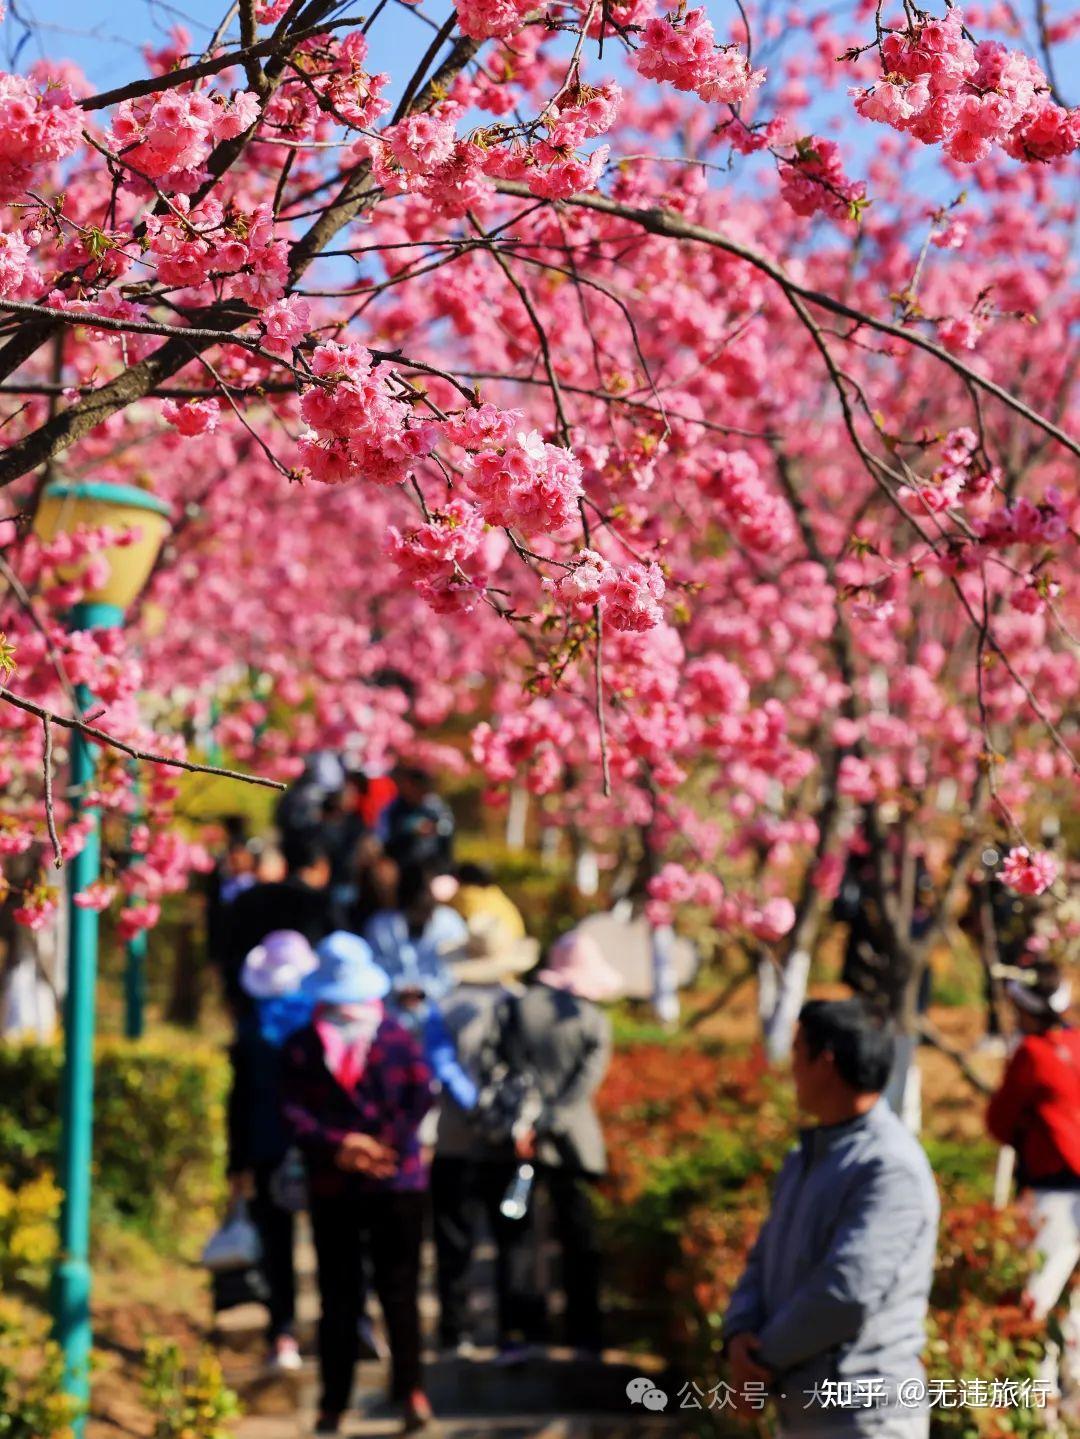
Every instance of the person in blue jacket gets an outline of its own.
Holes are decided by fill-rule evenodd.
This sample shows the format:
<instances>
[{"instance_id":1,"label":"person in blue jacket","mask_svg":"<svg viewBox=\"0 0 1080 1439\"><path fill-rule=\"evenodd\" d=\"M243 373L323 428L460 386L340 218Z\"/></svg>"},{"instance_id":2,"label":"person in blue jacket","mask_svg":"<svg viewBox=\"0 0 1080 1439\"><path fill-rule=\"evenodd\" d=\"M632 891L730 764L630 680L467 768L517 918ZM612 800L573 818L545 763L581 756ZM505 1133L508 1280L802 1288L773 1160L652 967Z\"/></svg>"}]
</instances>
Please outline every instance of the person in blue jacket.
<instances>
[{"instance_id":1,"label":"person in blue jacket","mask_svg":"<svg viewBox=\"0 0 1080 1439\"><path fill-rule=\"evenodd\" d=\"M306 938L297 931L273 931L245 956L238 982L249 1003L238 1018L236 1038L230 1052L234 1079L228 1103L229 1176L233 1197L250 1199L251 1218L260 1235L261 1267L268 1293L270 1361L277 1369L299 1369L301 1358L295 1334L294 1214L276 1201L275 1180L285 1161L291 1143L280 1113L281 1048L286 1038L309 1021L313 1004L300 988L305 978L317 969L318 960Z\"/></svg>"},{"instance_id":2,"label":"person in blue jacket","mask_svg":"<svg viewBox=\"0 0 1080 1439\"><path fill-rule=\"evenodd\" d=\"M363 934L378 965L388 974L391 986L391 1003L400 1021L420 1038L429 1068L440 1090L449 1093L462 1110L469 1111L476 1105L477 1088L458 1060L455 1042L445 1022L441 1006L456 983L449 962L464 954L469 937L467 924L455 910L438 902L432 892L430 875L422 869L408 870L397 883L391 906L378 910L365 924Z\"/></svg>"},{"instance_id":3,"label":"person in blue jacket","mask_svg":"<svg viewBox=\"0 0 1080 1439\"><path fill-rule=\"evenodd\" d=\"M421 990L427 998L437 1001L447 994L454 983L447 961L463 953L468 939L468 928L463 918L448 905L439 903L433 892L431 872L422 868L398 870L395 883L391 873L383 878L384 904L364 922L361 933L371 949L376 962L389 975L394 991Z\"/></svg>"}]
</instances>

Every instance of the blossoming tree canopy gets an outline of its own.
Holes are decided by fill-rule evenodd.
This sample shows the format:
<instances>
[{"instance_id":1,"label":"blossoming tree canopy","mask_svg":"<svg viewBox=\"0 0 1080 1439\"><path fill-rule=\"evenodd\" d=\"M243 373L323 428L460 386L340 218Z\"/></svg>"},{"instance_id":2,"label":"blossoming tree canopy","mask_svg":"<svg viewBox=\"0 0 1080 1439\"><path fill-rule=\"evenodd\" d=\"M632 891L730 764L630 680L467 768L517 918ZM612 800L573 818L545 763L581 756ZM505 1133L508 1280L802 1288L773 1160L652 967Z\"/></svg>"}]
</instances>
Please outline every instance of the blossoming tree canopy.
<instances>
[{"instance_id":1,"label":"blossoming tree canopy","mask_svg":"<svg viewBox=\"0 0 1080 1439\"><path fill-rule=\"evenodd\" d=\"M868 842L888 814L987 813L1013 830L1021 888L1052 882L1051 866L1023 841L1032 799L1076 785L1076 651L1075 290L1068 246L1080 120L1058 87L1076 16L979 5L944 10L710 5L667 12L651 0L462 0L450 7L330 5L323 0L244 0L201 40L177 28L126 83L102 92L59 52L0 79L0 371L3 385L0 768L11 799L0 828L5 853L37 856L52 816L41 767L53 717L75 719L73 683L92 686L103 740L94 796L109 813L136 818L132 769L110 739L173 761L211 734L240 762L280 775L307 746L359 741L372 761L425 749L451 714L474 714L472 756L495 788L516 782L564 799L581 825L641 825L656 856L655 914L688 900L769 943L792 929L791 867L826 892L848 844ZM118 535L89 530L42 544L28 530L43 480L60 473L146 485L173 507L174 533L126 632L66 631L62 621ZM102 907L122 890L128 926L145 923L201 856L171 828L172 770L150 765L128 863L84 902ZM20 914L37 923L56 899L31 866ZM82 843L57 798L62 853Z\"/></svg>"}]
</instances>

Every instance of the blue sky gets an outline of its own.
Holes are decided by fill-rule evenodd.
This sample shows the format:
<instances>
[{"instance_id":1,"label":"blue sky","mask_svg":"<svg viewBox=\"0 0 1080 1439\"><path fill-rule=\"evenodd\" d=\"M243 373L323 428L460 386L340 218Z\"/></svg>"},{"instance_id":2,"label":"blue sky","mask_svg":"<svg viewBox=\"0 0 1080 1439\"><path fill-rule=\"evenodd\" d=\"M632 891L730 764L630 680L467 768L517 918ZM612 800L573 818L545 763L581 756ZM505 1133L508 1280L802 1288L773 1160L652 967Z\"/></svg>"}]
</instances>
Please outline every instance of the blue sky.
<instances>
[{"instance_id":1,"label":"blue sky","mask_svg":"<svg viewBox=\"0 0 1080 1439\"><path fill-rule=\"evenodd\" d=\"M118 0L14 0L4 21L2 36L4 68L23 68L42 55L72 59L81 66L97 89L113 88L146 72L140 49L146 44L160 44L174 25L183 24L192 35L195 49L209 38L229 7L226 0ZM401 54L418 55L430 29L412 11L392 1L371 32L372 69L388 71L400 84ZM441 21L449 12L449 3L426 4L425 13ZM370 12L372 4L358 3L349 8L359 16ZM11 64L18 46L17 65Z\"/></svg>"}]
</instances>

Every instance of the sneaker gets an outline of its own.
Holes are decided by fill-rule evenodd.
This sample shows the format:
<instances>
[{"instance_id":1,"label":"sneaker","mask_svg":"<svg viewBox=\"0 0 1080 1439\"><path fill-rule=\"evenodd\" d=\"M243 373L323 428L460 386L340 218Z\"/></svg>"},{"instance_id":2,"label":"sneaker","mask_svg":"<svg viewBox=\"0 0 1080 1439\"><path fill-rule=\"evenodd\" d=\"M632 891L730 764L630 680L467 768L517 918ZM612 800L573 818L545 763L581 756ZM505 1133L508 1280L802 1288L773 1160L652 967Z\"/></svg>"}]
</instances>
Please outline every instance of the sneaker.
<instances>
[{"instance_id":1,"label":"sneaker","mask_svg":"<svg viewBox=\"0 0 1080 1439\"><path fill-rule=\"evenodd\" d=\"M275 1340L270 1362L271 1369L280 1372L296 1372L302 1369L303 1362L298 1343L294 1337L287 1335L282 1335Z\"/></svg>"},{"instance_id":2,"label":"sneaker","mask_svg":"<svg viewBox=\"0 0 1080 1439\"><path fill-rule=\"evenodd\" d=\"M457 1341L446 1341L441 1344L439 1350L439 1358L445 1360L470 1360L475 1358L478 1352L477 1345L470 1339L462 1339Z\"/></svg>"},{"instance_id":3,"label":"sneaker","mask_svg":"<svg viewBox=\"0 0 1080 1439\"><path fill-rule=\"evenodd\" d=\"M410 1394L404 1405L404 1433L413 1434L432 1431L434 1423L434 1415L431 1404L424 1392L418 1390Z\"/></svg>"},{"instance_id":4,"label":"sneaker","mask_svg":"<svg viewBox=\"0 0 1080 1439\"><path fill-rule=\"evenodd\" d=\"M317 1435L327 1435L339 1433L341 1424L341 1414L323 1412L318 1415L313 1432Z\"/></svg>"},{"instance_id":5,"label":"sneaker","mask_svg":"<svg viewBox=\"0 0 1080 1439\"><path fill-rule=\"evenodd\" d=\"M389 1356L389 1350L381 1335L377 1332L370 1319L365 1315L360 1318L358 1326L359 1349L358 1354L359 1360L378 1361L386 1360Z\"/></svg>"}]
</instances>

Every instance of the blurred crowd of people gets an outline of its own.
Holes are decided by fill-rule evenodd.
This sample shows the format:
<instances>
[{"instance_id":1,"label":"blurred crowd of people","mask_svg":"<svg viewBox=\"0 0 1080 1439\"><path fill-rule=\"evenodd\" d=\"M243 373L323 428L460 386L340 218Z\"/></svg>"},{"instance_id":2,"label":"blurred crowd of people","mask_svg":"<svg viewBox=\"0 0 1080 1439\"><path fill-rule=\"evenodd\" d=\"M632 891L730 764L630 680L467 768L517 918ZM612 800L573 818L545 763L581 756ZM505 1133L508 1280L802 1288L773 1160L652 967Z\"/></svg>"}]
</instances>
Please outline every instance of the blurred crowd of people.
<instances>
[{"instance_id":1,"label":"blurred crowd of people","mask_svg":"<svg viewBox=\"0 0 1080 1439\"><path fill-rule=\"evenodd\" d=\"M434 1240L441 1349L460 1357L475 1351L475 1254L481 1234L492 1241L495 1362L514 1365L551 1339L546 1286L542 1283L535 1201L541 1194L562 1257L563 1343L590 1356L601 1353L600 1261L589 1189L606 1168L605 1142L592 1100L610 1060L611 1030L604 1008L624 987L588 929L572 928L541 954L516 905L480 865L454 862L454 814L425 772L409 767L377 780L350 772L329 755L314 757L277 812L278 847L257 847L235 826L216 877L209 932L236 1024L229 1126L233 1192L245 1196L259 1237L272 1362L285 1370L301 1364L295 1332L295 1214L309 1212L319 1281L320 1434L337 1432L350 1401L357 1359L383 1344L367 1315L369 1288L380 1301L394 1399L409 1433L434 1423L425 1389L418 1298L423 1237ZM805 1003L799 1016L791 1067L804 1128L777 1178L771 1213L750 1253L724 1322L724 1347L739 1395L773 1396L782 1439L839 1435L926 1439L930 1409L903 1400L921 1371L939 1207L930 1166L891 1089L900 1056L882 971L886 950L865 861L852 860L835 907L850 927L843 974L854 998ZM1034 1221L1036 1258L1026 1296L1032 1317L1047 1323L1080 1260L1080 1035L1069 1026L1070 985L1039 948L1038 914L1007 907L977 874L971 883L980 931L990 1001L1007 998L1014 1017L1009 1063L987 1114L992 1135L1017 1152L1019 1189ZM1047 1344L1042 1381L1063 1415L1080 1413L1080 1300ZM822 1407L821 1396L839 1381L880 1386L880 1403ZM911 937L923 932L934 896L924 866L912 879Z\"/></svg>"},{"instance_id":2,"label":"blurred crowd of people","mask_svg":"<svg viewBox=\"0 0 1080 1439\"><path fill-rule=\"evenodd\" d=\"M301 1365L295 1330L294 1216L306 1207L314 1238L321 1309L317 1340L322 1381L318 1433L336 1433L349 1402L357 1358L380 1347L366 1310L369 1285L379 1299L391 1364L392 1396L410 1433L433 1422L422 1371L418 1295L423 1237L435 1240L441 1348L462 1356L474 1346L472 1260L482 1232L493 1240L496 1363L517 1364L550 1338L547 1298L540 1278L535 1199L543 1193L562 1256L563 1342L590 1355L601 1351L600 1265L588 1188L607 1163L593 1097L609 1062L611 1028L600 1006L620 993L620 980L590 936L572 929L541 955L516 906L481 865L454 863L454 816L426 773L407 767L379 779L345 771L332 755L315 756L279 805L277 847L255 845L234 823L214 883L208 932L235 1022L229 1114L230 1168L234 1197L246 1201L259 1235L272 1364L286 1370Z\"/></svg>"}]
</instances>

